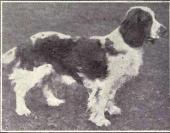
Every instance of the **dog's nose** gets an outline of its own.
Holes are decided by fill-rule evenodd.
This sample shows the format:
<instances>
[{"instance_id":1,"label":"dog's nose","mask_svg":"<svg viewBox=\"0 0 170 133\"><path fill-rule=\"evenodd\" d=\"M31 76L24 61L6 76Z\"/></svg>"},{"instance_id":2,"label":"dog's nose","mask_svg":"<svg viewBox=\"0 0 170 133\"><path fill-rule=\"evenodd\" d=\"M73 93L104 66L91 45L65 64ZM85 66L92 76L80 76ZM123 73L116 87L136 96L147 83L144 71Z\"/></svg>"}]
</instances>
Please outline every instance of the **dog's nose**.
<instances>
[{"instance_id":1,"label":"dog's nose","mask_svg":"<svg viewBox=\"0 0 170 133\"><path fill-rule=\"evenodd\" d=\"M162 37L166 36L167 30L168 29L164 26L161 26L160 28L160 32L159 33L161 37Z\"/></svg>"}]
</instances>

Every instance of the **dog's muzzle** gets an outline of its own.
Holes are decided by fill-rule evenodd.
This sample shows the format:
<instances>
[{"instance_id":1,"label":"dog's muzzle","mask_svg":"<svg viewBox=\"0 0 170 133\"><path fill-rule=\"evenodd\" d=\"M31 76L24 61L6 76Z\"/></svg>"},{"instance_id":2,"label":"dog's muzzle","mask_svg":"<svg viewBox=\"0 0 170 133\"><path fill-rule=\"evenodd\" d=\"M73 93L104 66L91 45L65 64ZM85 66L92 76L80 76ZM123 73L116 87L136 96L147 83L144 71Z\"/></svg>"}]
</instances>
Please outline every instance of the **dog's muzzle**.
<instances>
[{"instance_id":1,"label":"dog's muzzle","mask_svg":"<svg viewBox=\"0 0 170 133\"><path fill-rule=\"evenodd\" d=\"M166 27L165 26L161 26L158 33L160 37L166 37L167 35L167 31L168 31Z\"/></svg>"},{"instance_id":2,"label":"dog's muzzle","mask_svg":"<svg viewBox=\"0 0 170 133\"><path fill-rule=\"evenodd\" d=\"M167 31L168 31L166 27L164 26L160 26L160 27L157 34L158 34L159 37L163 38L167 37ZM147 37L147 42L151 42L149 43L154 44L156 40L160 39L159 38Z\"/></svg>"}]
</instances>

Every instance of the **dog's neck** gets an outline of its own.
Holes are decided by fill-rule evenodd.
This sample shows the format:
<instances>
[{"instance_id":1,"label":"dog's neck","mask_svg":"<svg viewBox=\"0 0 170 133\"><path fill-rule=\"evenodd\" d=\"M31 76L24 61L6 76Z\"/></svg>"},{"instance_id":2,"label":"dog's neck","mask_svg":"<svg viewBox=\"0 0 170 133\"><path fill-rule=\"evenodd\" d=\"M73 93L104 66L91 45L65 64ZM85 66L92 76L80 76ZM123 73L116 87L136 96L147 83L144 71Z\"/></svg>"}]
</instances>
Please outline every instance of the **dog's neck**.
<instances>
[{"instance_id":1,"label":"dog's neck","mask_svg":"<svg viewBox=\"0 0 170 133\"><path fill-rule=\"evenodd\" d=\"M142 48L132 48L128 45L126 44L119 30L119 27L117 28L113 31L104 37L107 38L113 42L114 43L114 47L118 50L122 50L131 51L133 50L134 52L134 50L141 51Z\"/></svg>"},{"instance_id":2,"label":"dog's neck","mask_svg":"<svg viewBox=\"0 0 170 133\"><path fill-rule=\"evenodd\" d=\"M133 48L131 47L127 44L126 43L123 38L119 30L120 27L117 28L110 33L104 36L93 36L89 38L91 39L95 39L100 40L100 44L101 43L103 48L104 48L107 42L105 41L109 40L111 44L112 43L113 44L115 49L121 51L143 51L143 49L141 48Z\"/></svg>"}]
</instances>

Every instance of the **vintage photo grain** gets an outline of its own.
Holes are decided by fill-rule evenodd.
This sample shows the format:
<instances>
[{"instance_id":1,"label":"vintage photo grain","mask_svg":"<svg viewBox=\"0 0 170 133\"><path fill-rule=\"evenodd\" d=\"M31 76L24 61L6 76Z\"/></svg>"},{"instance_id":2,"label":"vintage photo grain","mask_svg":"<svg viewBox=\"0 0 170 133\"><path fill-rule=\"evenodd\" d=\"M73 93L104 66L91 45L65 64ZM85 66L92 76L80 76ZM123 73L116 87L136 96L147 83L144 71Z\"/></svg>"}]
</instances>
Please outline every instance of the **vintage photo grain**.
<instances>
[{"instance_id":1,"label":"vintage photo grain","mask_svg":"<svg viewBox=\"0 0 170 133\"><path fill-rule=\"evenodd\" d=\"M144 3L132 2L67 2L2 2L1 23L2 31L1 35L2 43L1 55L2 75L2 86L1 90L2 94L2 129L5 131L62 131L88 131L143 130L170 130L170 123L169 68L169 3L161 2L155 3L150 2Z\"/></svg>"}]
</instances>

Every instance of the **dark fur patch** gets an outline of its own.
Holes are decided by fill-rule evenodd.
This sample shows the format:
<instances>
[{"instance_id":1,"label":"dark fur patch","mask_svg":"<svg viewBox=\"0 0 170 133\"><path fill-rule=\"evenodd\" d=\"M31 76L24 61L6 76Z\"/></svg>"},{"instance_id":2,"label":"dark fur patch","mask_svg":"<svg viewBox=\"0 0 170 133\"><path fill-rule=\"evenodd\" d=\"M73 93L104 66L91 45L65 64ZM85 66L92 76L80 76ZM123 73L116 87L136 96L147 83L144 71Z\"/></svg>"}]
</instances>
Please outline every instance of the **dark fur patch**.
<instances>
[{"instance_id":1,"label":"dark fur patch","mask_svg":"<svg viewBox=\"0 0 170 133\"><path fill-rule=\"evenodd\" d=\"M134 47L140 47L142 46L145 39L150 36L150 32L152 23L152 18L150 14L146 12L141 9L132 9L128 14L126 18L121 24L120 28L120 32L122 35L124 40L129 46Z\"/></svg>"},{"instance_id":2,"label":"dark fur patch","mask_svg":"<svg viewBox=\"0 0 170 133\"><path fill-rule=\"evenodd\" d=\"M54 36L50 36L50 37L43 39L39 39L37 40L35 45L33 46L29 41L22 45L18 47L17 57L20 59L21 63L21 67L24 68L31 70L36 66L43 65L41 64L47 63L52 64L53 67L57 73L62 74L66 74L70 75L76 80L80 83L82 82L81 76L80 78L77 73L84 73L88 78L92 79L101 78L105 78L107 75L107 65L106 52L105 50L101 48L101 45L99 41L91 39L91 40L85 38L81 38L76 41L73 40L75 39L59 39L58 37Z\"/></svg>"},{"instance_id":3,"label":"dark fur patch","mask_svg":"<svg viewBox=\"0 0 170 133\"><path fill-rule=\"evenodd\" d=\"M114 42L113 42L108 38L106 38L105 41L105 48L106 52L110 54L110 55L117 56L119 54L126 54L126 51L119 51L114 48Z\"/></svg>"},{"instance_id":4,"label":"dark fur patch","mask_svg":"<svg viewBox=\"0 0 170 133\"><path fill-rule=\"evenodd\" d=\"M83 38L76 39L76 42L74 38L68 39L60 39L56 36L55 35L44 39L38 39L34 45L31 44L33 43L29 40L25 43L19 46L18 49L17 54L17 58L21 61L20 66L21 67L29 70L33 70L33 67L36 67L41 65L45 63L48 63L52 65L56 72L56 73L60 74L64 74L71 75L77 82L82 83L82 79L78 74L78 73L82 73L86 75L88 78L93 80L97 78L104 79L107 75L108 74L107 67L107 62L106 53L108 53L112 55L112 56L116 56L119 54L125 54L125 52L123 51L117 51L113 46L113 42L111 42L108 38L106 41L105 48L102 48L102 46L99 40Z\"/></svg>"},{"instance_id":5,"label":"dark fur patch","mask_svg":"<svg viewBox=\"0 0 170 133\"><path fill-rule=\"evenodd\" d=\"M25 69L32 70L33 70L33 67L41 65L42 64L39 64L36 65L36 63L38 61L39 63L40 63L39 58L41 58L37 56L37 54L32 50L35 48L33 48L31 40L27 40L26 42L21 44L21 45L18 46L16 54L17 60L20 60L20 67ZM35 57L36 59L36 60L38 60L35 62L35 61Z\"/></svg>"}]
</instances>

